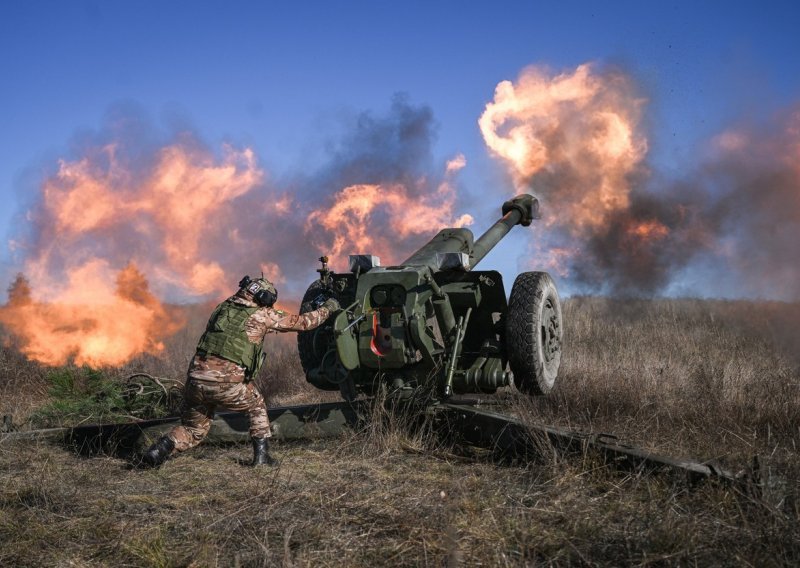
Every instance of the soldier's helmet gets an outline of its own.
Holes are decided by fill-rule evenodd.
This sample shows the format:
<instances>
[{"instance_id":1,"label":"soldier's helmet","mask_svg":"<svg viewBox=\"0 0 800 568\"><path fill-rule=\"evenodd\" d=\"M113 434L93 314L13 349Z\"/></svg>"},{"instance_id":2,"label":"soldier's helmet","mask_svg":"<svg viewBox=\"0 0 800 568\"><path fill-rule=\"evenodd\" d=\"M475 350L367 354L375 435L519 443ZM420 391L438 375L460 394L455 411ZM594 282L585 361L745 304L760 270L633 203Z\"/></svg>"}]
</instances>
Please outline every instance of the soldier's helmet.
<instances>
[{"instance_id":1,"label":"soldier's helmet","mask_svg":"<svg viewBox=\"0 0 800 568\"><path fill-rule=\"evenodd\" d=\"M274 284L262 276L256 279L252 279L248 276L244 276L239 283L240 289L238 293L244 297L253 301L260 306L265 307L271 307L277 300L278 294Z\"/></svg>"}]
</instances>

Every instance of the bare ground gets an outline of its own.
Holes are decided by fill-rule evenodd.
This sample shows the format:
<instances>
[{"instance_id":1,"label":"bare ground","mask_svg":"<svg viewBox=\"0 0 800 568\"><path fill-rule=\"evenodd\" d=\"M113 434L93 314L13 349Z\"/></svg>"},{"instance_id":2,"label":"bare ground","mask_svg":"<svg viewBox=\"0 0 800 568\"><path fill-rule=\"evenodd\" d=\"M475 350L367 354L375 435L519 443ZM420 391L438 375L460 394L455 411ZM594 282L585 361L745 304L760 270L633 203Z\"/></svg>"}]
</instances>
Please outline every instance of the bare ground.
<instances>
[{"instance_id":1,"label":"bare ground","mask_svg":"<svg viewBox=\"0 0 800 568\"><path fill-rule=\"evenodd\" d=\"M763 496L756 497L711 483L693 489L676 477L643 476L601 468L590 460L547 458L522 468L458 457L443 448L393 429L348 434L339 439L277 444L281 468L254 471L244 465L250 450L243 446L202 446L154 471L138 470L113 457L84 458L58 446L17 442L0 444L0 565L152 566L395 565L650 565L797 565L800 561L800 457L800 377L797 336L800 308L792 304L684 300L634 301L576 298L566 302L567 348L558 387L549 397L530 401L509 393L505 397L532 421L557 423L580 429L611 431L665 454L716 458L735 469L759 455L765 480ZM272 400L300 401L305 397L296 362L286 353L263 376ZM0 385L3 409L14 407L10 393L34 406L47 397L34 372L17 359L17 370ZM7 372L14 354L6 351L0 360ZM19 388L26 372L32 389ZM168 373L154 360L150 371Z\"/></svg>"}]
</instances>

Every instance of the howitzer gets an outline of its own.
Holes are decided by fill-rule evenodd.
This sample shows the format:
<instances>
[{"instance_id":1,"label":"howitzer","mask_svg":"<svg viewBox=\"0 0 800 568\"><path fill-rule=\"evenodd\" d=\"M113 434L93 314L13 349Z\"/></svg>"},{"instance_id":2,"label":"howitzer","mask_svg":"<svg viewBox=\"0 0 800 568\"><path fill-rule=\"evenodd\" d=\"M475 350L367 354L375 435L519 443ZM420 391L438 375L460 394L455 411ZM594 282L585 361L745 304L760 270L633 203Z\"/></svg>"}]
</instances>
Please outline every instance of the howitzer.
<instances>
[{"instance_id":1,"label":"howitzer","mask_svg":"<svg viewBox=\"0 0 800 568\"><path fill-rule=\"evenodd\" d=\"M324 390L339 390L347 401L361 393L373 394L383 384L398 396L410 395L423 387L432 398L443 400L455 393L491 393L513 382L520 391L533 395L549 393L555 382L560 364L563 328L560 302L554 282L547 272L527 272L517 275L508 301L500 272L473 269L515 225L529 226L539 215L537 198L522 194L502 204L502 217L476 240L467 228L444 228L400 265L382 267L374 255L350 255L349 272L337 273L329 270L326 257L321 258L320 278L309 286L300 310L307 313L321 297L335 297L343 308L316 330L298 333L299 356L308 382Z\"/></svg>"}]
</instances>

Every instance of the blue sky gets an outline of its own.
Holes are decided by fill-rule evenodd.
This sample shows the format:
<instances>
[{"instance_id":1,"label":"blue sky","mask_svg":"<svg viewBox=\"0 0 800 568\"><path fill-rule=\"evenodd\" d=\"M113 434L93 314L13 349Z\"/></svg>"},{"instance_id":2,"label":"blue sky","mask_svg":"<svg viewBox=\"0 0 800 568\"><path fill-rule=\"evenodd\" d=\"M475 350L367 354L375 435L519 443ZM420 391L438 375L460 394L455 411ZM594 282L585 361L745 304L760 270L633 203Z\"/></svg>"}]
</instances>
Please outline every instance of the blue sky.
<instances>
[{"instance_id":1,"label":"blue sky","mask_svg":"<svg viewBox=\"0 0 800 568\"><path fill-rule=\"evenodd\" d=\"M649 101L646 114L652 162L667 173L689 167L700 144L733 122L765 116L800 99L800 4L791 2L318 2L19 2L0 4L0 199L0 236L13 234L12 220L33 197L41 171L52 168L59 157L69 157L75 134L100 127L109 107L132 102L159 124L186 120L213 149L225 141L253 147L266 170L276 177L311 165L319 158L321 140L340 113L386 109L395 93L407 92L412 103L430 105L439 126L435 156L443 160L461 151L469 162L460 179L465 191L478 195L487 184L503 183L496 163L489 159L476 122L499 80L514 79L526 64L545 64L558 71L589 61L621 65L637 79ZM0 262L7 267L10 253L1 247ZM511 257L497 259L509 267Z\"/></svg>"}]
</instances>

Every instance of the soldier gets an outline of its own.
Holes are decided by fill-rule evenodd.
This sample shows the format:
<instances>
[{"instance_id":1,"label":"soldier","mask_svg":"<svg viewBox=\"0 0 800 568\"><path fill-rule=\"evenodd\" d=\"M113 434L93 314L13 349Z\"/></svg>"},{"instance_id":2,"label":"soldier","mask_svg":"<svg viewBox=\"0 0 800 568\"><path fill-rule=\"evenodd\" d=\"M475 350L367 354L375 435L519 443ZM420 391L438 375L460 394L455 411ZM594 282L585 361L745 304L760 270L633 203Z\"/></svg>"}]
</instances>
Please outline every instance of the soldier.
<instances>
[{"instance_id":1,"label":"soldier","mask_svg":"<svg viewBox=\"0 0 800 568\"><path fill-rule=\"evenodd\" d=\"M153 467L159 466L174 452L182 452L199 444L208 433L217 406L249 413L250 433L254 451L253 466L276 465L277 461L269 455L268 438L272 436L264 399L252 381L263 363L262 343L267 333L311 330L322 324L339 305L335 299L328 299L317 309L302 315L290 315L273 307L277 297L277 291L272 283L263 278L252 280L246 275L239 283L239 290L215 309L199 342L196 353L190 364L184 392L184 408L181 418L181 424L162 437L146 451L142 458L144 464Z\"/></svg>"}]
</instances>

